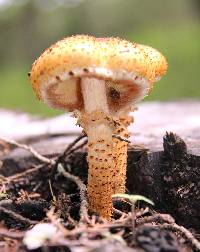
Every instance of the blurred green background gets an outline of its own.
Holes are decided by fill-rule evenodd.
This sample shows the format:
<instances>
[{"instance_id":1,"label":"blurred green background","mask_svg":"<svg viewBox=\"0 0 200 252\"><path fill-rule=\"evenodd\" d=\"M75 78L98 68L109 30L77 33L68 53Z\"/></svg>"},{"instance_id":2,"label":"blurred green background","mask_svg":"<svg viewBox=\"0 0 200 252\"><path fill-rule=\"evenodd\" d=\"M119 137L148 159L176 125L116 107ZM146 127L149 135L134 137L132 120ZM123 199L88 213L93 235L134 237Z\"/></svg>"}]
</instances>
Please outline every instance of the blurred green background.
<instances>
[{"instance_id":1,"label":"blurred green background","mask_svg":"<svg viewBox=\"0 0 200 252\"><path fill-rule=\"evenodd\" d=\"M200 97L200 83L199 79L200 65L200 0L169 0L165 1L157 0L51 0L0 0L0 107L16 109L44 115L55 115L57 111L52 110L38 101L35 97L28 79L27 74L34 60L40 55L42 51L53 43L62 38L73 34L90 34L101 37L106 36L116 36L140 43L149 45L158 49L166 56L169 64L169 68L167 74L160 82L156 84L153 92L146 100L170 100Z\"/></svg>"}]
</instances>

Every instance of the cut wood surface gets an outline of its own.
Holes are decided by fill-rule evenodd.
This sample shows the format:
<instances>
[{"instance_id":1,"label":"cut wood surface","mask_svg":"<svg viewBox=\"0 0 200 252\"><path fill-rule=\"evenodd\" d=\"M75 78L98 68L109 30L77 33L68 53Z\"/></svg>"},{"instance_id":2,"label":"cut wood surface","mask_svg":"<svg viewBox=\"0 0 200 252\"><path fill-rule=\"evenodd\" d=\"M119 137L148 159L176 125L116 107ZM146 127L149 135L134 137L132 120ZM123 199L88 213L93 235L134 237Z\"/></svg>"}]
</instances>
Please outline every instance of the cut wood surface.
<instances>
[{"instance_id":1,"label":"cut wood surface","mask_svg":"<svg viewBox=\"0 0 200 252\"><path fill-rule=\"evenodd\" d=\"M131 133L131 142L135 145L140 145L152 151L159 151L163 149L163 142L162 138L168 130L168 132L172 131L179 135L187 144L190 153L199 155L200 151L200 101L180 101L178 102L146 102L138 105L138 110L133 113L135 122L131 125L129 129ZM35 148L40 150L44 154L49 154L62 151L65 148L66 144L71 142L75 137L81 133L81 128L75 125L77 120L68 114L64 114L53 118L43 118L35 116L31 116L25 113L16 112L4 110L0 110L0 136L19 141L28 140L32 143ZM52 139L47 139L49 135L58 135L57 140L53 139L54 145L47 149L44 148L48 141L49 145ZM38 138L40 141L39 145L36 143ZM43 136L43 141L41 142L40 136Z\"/></svg>"}]
</instances>

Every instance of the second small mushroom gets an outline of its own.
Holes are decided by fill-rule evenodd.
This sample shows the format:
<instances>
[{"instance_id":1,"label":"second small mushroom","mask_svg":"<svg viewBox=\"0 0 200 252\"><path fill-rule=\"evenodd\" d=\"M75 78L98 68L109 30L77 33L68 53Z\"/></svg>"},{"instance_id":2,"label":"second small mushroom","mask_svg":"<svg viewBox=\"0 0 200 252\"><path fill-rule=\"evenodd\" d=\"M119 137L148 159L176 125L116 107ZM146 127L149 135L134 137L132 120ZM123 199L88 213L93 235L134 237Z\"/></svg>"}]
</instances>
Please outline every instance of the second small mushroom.
<instances>
[{"instance_id":1,"label":"second small mushroom","mask_svg":"<svg viewBox=\"0 0 200 252\"><path fill-rule=\"evenodd\" d=\"M132 119L129 115L129 112L135 109L136 103L143 99L150 91L153 83L157 80L166 72L167 66L165 58L156 50L150 47L130 42L116 38L96 38L91 36L81 35L77 35L63 39L50 47L34 62L30 76L33 88L40 99L52 107L66 111L73 112L76 116L79 124L84 130L88 137L88 154L87 158L89 167L88 176L88 183L87 190L90 209L96 212L106 219L110 219L112 212L112 193L125 193L127 151L127 142L112 137L117 135L128 138L127 126L131 123Z\"/></svg>"}]
</instances>

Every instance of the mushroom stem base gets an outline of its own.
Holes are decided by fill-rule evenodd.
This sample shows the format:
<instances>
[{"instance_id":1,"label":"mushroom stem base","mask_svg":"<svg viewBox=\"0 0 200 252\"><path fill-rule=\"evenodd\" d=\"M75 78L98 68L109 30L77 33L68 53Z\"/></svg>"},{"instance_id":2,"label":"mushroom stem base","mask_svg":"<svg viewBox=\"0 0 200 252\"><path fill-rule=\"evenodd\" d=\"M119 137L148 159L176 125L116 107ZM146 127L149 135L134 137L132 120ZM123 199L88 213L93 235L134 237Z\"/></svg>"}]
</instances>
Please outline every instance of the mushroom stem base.
<instances>
[{"instance_id":1,"label":"mushroom stem base","mask_svg":"<svg viewBox=\"0 0 200 252\"><path fill-rule=\"evenodd\" d=\"M97 212L100 216L109 220L112 214L112 199L113 189L115 182L116 171L114 170L115 164L115 158L113 150L113 143L106 140L106 138L101 137L97 142L88 142L89 147L88 156L87 158L89 166L88 179L88 189L87 187L88 194L89 206L92 211Z\"/></svg>"}]
</instances>

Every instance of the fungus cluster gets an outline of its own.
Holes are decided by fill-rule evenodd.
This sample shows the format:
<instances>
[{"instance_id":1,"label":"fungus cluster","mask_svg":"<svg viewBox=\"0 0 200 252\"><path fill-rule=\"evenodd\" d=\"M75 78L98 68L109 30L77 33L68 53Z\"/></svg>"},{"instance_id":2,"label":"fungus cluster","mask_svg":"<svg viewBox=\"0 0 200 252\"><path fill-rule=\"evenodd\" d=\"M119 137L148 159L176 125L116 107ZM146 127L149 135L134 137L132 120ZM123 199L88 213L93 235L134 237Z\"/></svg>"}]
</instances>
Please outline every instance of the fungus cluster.
<instances>
[{"instance_id":1,"label":"fungus cluster","mask_svg":"<svg viewBox=\"0 0 200 252\"><path fill-rule=\"evenodd\" d=\"M77 118L78 124L82 127L88 138L88 154L87 159L89 168L88 175L88 183L87 190L90 209L96 212L106 219L110 219L112 212L112 193L125 193L127 151L127 142L125 142L113 137L114 134L123 137L128 138L128 133L127 128L133 119L129 116L129 112L135 109L136 103L143 99L150 92L153 82L157 81L166 71L167 67L167 63L163 55L156 50L150 47L130 42L116 38L96 38L91 36L81 35L68 37L58 42L48 48L34 63L30 75L31 82L34 90L39 99L46 103L51 107L74 113Z\"/></svg>"}]
</instances>

